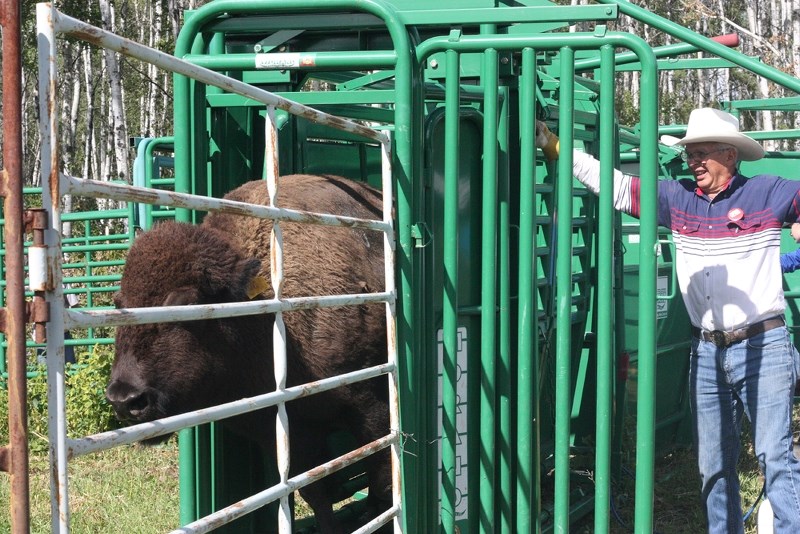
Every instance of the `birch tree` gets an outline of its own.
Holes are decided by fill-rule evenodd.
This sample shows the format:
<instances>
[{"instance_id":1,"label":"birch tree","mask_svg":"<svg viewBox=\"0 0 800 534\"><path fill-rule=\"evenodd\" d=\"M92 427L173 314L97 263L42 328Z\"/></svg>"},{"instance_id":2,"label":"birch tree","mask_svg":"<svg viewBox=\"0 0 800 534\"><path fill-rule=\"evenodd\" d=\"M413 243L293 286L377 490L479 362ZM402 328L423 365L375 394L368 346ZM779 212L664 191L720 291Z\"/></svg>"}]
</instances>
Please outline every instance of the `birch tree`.
<instances>
[{"instance_id":1,"label":"birch tree","mask_svg":"<svg viewBox=\"0 0 800 534\"><path fill-rule=\"evenodd\" d=\"M104 54L107 70L110 93L109 97L111 122L112 143L115 156L116 178L131 181L128 160L128 138L125 120L121 74L118 60L115 52L105 49ZM107 0L98 0L104 30L115 32L114 11ZM112 177L107 175L106 180Z\"/></svg>"}]
</instances>

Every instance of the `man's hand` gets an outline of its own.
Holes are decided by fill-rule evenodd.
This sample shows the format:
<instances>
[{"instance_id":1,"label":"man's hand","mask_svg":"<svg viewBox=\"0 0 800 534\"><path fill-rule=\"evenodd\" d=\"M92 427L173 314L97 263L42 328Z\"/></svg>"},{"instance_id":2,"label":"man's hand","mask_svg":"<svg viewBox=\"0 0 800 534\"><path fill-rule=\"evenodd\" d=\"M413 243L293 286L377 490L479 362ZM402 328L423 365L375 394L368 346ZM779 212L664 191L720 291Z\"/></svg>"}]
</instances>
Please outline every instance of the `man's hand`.
<instances>
[{"instance_id":1,"label":"man's hand","mask_svg":"<svg viewBox=\"0 0 800 534\"><path fill-rule=\"evenodd\" d=\"M549 130L544 122L540 121L536 121L536 135L535 142L537 147L541 148L546 158L551 161L557 159L559 155L559 138Z\"/></svg>"}]
</instances>

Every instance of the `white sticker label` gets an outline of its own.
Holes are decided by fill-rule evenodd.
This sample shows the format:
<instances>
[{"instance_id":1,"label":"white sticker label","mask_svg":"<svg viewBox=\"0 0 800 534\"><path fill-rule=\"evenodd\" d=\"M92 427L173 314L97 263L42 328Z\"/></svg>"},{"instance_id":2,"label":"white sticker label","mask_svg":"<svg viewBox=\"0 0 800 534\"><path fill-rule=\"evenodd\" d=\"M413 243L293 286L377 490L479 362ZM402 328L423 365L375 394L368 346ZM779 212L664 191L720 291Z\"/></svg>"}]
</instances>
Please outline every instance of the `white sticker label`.
<instances>
[{"instance_id":1,"label":"white sticker label","mask_svg":"<svg viewBox=\"0 0 800 534\"><path fill-rule=\"evenodd\" d=\"M665 297L668 293L669 284L668 277L657 277L657 295L660 297ZM656 300L657 315L657 319L663 319L667 317L668 313L668 300Z\"/></svg>"},{"instance_id":2,"label":"white sticker label","mask_svg":"<svg viewBox=\"0 0 800 534\"><path fill-rule=\"evenodd\" d=\"M255 68L267 70L276 70L303 67L315 66L315 60L314 56L310 54L290 53L270 53L268 54L255 54Z\"/></svg>"},{"instance_id":3,"label":"white sticker label","mask_svg":"<svg viewBox=\"0 0 800 534\"><path fill-rule=\"evenodd\" d=\"M457 330L456 381L456 450L455 467L456 471L455 490L455 512L457 521L467 519L468 488L467 469L467 353L467 329L460 326ZM443 366L443 331L439 330L437 334L438 350L438 410L439 476L440 480L439 489L439 499L441 503L441 488L442 426L442 388Z\"/></svg>"}]
</instances>

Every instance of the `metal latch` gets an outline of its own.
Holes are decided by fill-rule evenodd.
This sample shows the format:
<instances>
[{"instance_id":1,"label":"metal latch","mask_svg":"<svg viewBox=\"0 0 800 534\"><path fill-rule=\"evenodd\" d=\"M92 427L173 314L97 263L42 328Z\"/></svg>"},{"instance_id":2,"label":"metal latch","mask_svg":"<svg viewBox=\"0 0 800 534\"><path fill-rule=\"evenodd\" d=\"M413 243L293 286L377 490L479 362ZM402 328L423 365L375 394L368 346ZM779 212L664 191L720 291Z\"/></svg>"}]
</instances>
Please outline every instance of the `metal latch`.
<instances>
[{"instance_id":1,"label":"metal latch","mask_svg":"<svg viewBox=\"0 0 800 534\"><path fill-rule=\"evenodd\" d=\"M433 238L432 234L424 222L415 223L411 228L411 235L415 242L415 248L423 248L430 244Z\"/></svg>"}]
</instances>

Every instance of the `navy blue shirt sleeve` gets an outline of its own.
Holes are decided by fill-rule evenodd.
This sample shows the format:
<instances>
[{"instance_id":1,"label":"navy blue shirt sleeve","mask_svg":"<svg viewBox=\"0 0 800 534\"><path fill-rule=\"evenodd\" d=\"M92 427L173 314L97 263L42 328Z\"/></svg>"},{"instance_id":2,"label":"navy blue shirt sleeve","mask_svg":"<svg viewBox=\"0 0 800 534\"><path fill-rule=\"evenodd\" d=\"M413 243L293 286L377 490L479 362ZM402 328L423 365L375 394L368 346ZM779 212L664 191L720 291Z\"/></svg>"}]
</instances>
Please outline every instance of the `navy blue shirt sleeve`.
<instances>
[{"instance_id":1,"label":"navy blue shirt sleeve","mask_svg":"<svg viewBox=\"0 0 800 534\"><path fill-rule=\"evenodd\" d=\"M800 249L787 253L781 254L780 259L781 268L784 273L790 273L800 268Z\"/></svg>"}]
</instances>

